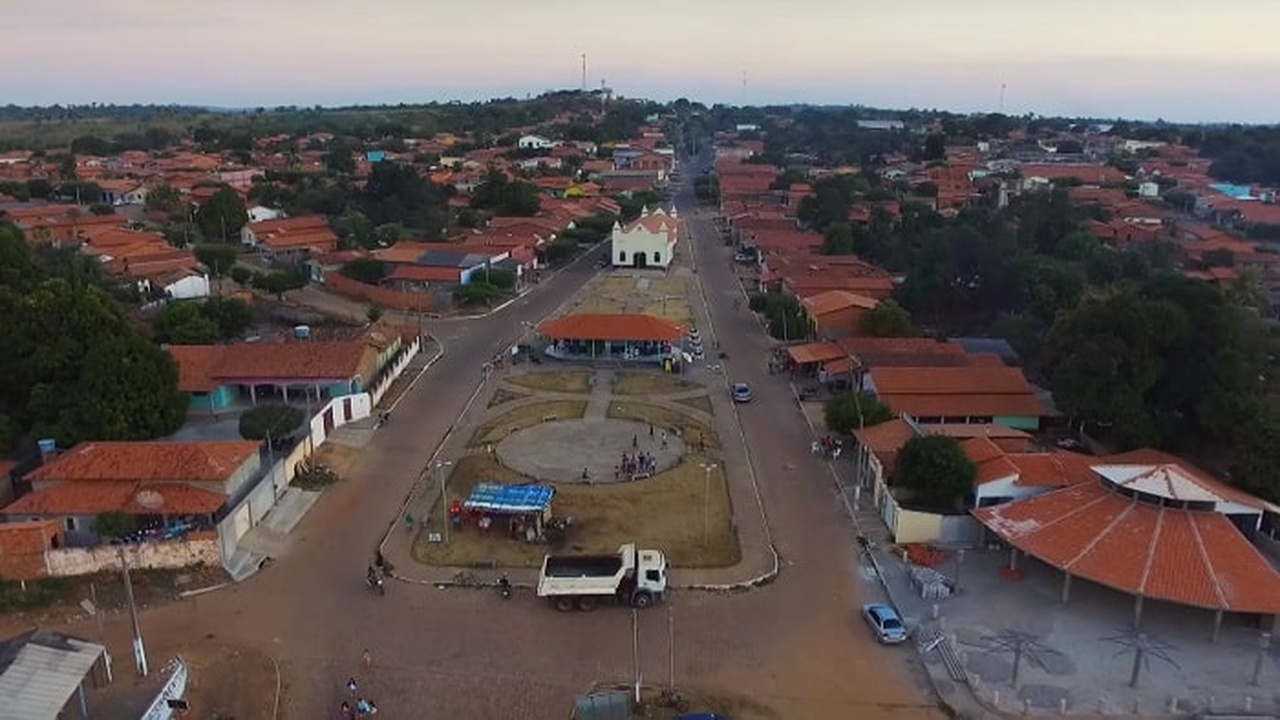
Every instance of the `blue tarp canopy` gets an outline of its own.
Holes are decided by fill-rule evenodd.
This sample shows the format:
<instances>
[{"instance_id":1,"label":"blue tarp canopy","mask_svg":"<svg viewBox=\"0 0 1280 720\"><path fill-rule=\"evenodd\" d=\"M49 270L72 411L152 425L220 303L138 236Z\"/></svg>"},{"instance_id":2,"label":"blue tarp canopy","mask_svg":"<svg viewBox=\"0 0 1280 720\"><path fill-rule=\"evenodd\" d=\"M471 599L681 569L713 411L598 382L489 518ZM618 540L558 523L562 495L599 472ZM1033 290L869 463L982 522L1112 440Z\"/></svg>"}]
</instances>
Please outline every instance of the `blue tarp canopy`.
<instances>
[{"instance_id":1,"label":"blue tarp canopy","mask_svg":"<svg viewBox=\"0 0 1280 720\"><path fill-rule=\"evenodd\" d=\"M555 493L554 487L545 485L508 485L497 483L482 482L474 486L469 497L464 503L466 510L477 510L509 514L532 513L543 513L549 508Z\"/></svg>"}]
</instances>

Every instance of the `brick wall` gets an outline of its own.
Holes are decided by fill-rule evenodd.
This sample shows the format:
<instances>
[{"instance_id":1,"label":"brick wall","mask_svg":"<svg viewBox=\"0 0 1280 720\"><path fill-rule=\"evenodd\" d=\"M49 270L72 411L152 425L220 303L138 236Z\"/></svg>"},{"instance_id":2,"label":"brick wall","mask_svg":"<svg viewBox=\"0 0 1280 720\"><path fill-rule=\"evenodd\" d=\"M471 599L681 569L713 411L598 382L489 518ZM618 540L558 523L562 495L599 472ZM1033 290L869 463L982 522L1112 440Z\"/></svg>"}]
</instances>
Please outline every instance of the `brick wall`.
<instances>
[{"instance_id":1,"label":"brick wall","mask_svg":"<svg viewBox=\"0 0 1280 720\"><path fill-rule=\"evenodd\" d=\"M47 576L45 550L61 543L59 522L55 520L37 521L0 524L0 580L27 580Z\"/></svg>"},{"instance_id":2,"label":"brick wall","mask_svg":"<svg viewBox=\"0 0 1280 720\"><path fill-rule=\"evenodd\" d=\"M432 294L428 292L410 292L375 286L359 282L335 272L327 272L324 279L325 286L338 293L357 300L373 303L389 309L420 311L430 310L432 305Z\"/></svg>"}]
</instances>

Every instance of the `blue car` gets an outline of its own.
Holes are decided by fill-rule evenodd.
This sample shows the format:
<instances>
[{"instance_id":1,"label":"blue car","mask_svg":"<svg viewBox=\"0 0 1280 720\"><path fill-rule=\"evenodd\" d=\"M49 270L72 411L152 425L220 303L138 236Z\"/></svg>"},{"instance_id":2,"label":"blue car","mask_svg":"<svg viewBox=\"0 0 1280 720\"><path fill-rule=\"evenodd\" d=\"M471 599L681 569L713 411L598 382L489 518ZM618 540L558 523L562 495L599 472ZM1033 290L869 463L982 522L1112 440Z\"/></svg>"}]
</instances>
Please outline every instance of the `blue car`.
<instances>
[{"instance_id":1,"label":"blue car","mask_svg":"<svg viewBox=\"0 0 1280 720\"><path fill-rule=\"evenodd\" d=\"M745 403L749 402L753 399L753 395L749 385L742 382L734 382L731 387L732 399L737 403Z\"/></svg>"},{"instance_id":2,"label":"blue car","mask_svg":"<svg viewBox=\"0 0 1280 720\"><path fill-rule=\"evenodd\" d=\"M908 637L905 626L897 612L890 606L880 603L870 603L862 606L862 615L864 619L872 629L881 644L898 644L906 641Z\"/></svg>"}]
</instances>

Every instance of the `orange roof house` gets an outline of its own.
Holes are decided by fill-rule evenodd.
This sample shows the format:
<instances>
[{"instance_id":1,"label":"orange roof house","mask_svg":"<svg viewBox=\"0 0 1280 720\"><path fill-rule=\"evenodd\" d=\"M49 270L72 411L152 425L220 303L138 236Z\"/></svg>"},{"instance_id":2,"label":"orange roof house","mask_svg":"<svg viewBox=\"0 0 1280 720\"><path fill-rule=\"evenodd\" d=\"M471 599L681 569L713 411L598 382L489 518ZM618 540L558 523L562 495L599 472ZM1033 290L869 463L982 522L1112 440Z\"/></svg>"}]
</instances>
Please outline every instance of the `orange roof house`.
<instances>
[{"instance_id":1,"label":"orange roof house","mask_svg":"<svg viewBox=\"0 0 1280 720\"><path fill-rule=\"evenodd\" d=\"M872 368L864 379L864 387L896 412L905 412L923 423L997 423L1020 429L1035 430L1048 412L1018 368L982 366L933 368L889 367Z\"/></svg>"},{"instance_id":2,"label":"orange roof house","mask_svg":"<svg viewBox=\"0 0 1280 720\"><path fill-rule=\"evenodd\" d=\"M241 240L243 244L257 247L262 251L270 255L291 254L323 254L337 249L338 239L330 227L327 219L319 214L289 218L282 218L247 224L241 229Z\"/></svg>"},{"instance_id":3,"label":"orange roof house","mask_svg":"<svg viewBox=\"0 0 1280 720\"><path fill-rule=\"evenodd\" d=\"M1064 572L1063 599L1067 601L1071 577L1080 577L1135 596L1136 614L1140 617L1144 598L1216 610L1216 629L1224 612L1280 615L1280 575L1241 531L1242 523L1257 531L1264 512L1274 512L1277 508L1211 478L1177 458L1147 450L1094 460L1091 479L1030 498L974 510L972 515L1016 550Z\"/></svg>"},{"instance_id":4,"label":"orange roof house","mask_svg":"<svg viewBox=\"0 0 1280 720\"><path fill-rule=\"evenodd\" d=\"M167 348L179 368L179 390L191 394L193 410L218 412L233 404L242 390L247 389L247 400L256 404L260 386L273 386L286 400L291 393L296 397L301 391L319 393L322 405L329 398L362 392L372 381L377 373L380 351L366 340L347 341L303 341L240 343L231 345L174 345Z\"/></svg>"},{"instance_id":5,"label":"orange roof house","mask_svg":"<svg viewBox=\"0 0 1280 720\"><path fill-rule=\"evenodd\" d=\"M119 512L134 515L161 516L175 520L188 516L197 516L196 527L211 528L213 515L241 488L260 477L259 441L181 442L96 442L82 443L53 458L27 476L33 490L0 511L13 519L61 519L70 543L97 540L92 517L105 512Z\"/></svg>"},{"instance_id":6,"label":"orange roof house","mask_svg":"<svg viewBox=\"0 0 1280 720\"><path fill-rule=\"evenodd\" d=\"M802 298L801 303L812 325L811 330L814 336L829 339L859 334L863 316L878 305L880 301L876 299L841 290L832 290Z\"/></svg>"},{"instance_id":7,"label":"orange roof house","mask_svg":"<svg viewBox=\"0 0 1280 720\"><path fill-rule=\"evenodd\" d=\"M685 330L677 324L652 315L625 313L608 314L600 313L581 313L567 316L547 321L538 326L538 331L551 340L570 341L635 342L657 343L662 342L675 342L684 336Z\"/></svg>"}]
</instances>

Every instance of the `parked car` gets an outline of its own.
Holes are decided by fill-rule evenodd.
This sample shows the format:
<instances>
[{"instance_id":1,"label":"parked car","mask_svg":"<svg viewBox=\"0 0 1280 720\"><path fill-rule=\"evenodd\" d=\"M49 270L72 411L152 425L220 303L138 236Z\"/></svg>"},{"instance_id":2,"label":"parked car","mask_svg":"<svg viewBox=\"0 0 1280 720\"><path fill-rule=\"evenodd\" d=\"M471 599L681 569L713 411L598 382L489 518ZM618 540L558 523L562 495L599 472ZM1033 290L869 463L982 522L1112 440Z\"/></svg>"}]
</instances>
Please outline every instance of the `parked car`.
<instances>
[{"instance_id":1,"label":"parked car","mask_svg":"<svg viewBox=\"0 0 1280 720\"><path fill-rule=\"evenodd\" d=\"M876 635L878 641L884 644L898 644L907 641L907 631L898 613L890 606L880 603L870 603L862 606L862 616Z\"/></svg>"},{"instance_id":2,"label":"parked car","mask_svg":"<svg viewBox=\"0 0 1280 720\"><path fill-rule=\"evenodd\" d=\"M752 392L748 384L743 382L734 382L731 387L731 392L734 402L741 403L750 402L753 398Z\"/></svg>"}]
</instances>

